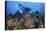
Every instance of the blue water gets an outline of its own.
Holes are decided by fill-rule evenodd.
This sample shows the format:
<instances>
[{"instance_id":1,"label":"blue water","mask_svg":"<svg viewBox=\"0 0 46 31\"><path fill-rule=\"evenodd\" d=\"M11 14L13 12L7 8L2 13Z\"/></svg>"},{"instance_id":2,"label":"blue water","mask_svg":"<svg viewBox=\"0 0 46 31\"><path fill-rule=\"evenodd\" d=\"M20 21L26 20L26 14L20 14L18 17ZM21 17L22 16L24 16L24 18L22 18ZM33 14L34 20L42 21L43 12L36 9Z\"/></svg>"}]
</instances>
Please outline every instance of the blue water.
<instances>
[{"instance_id":1,"label":"blue water","mask_svg":"<svg viewBox=\"0 0 46 31\"><path fill-rule=\"evenodd\" d=\"M21 2L17 1L19 2L15 1L7 1L7 11L6 9L7 13L7 14L11 14L9 13L14 14L18 11L16 10L19 9L19 11L22 15L23 12L24 11L18 8L19 7L18 4L22 4L24 7L28 7L32 9L31 10L29 13L31 13L37 11L42 14L44 14L45 9L44 11L45 8L44 7L45 4L44 3L40 3L28 2Z\"/></svg>"}]
</instances>

